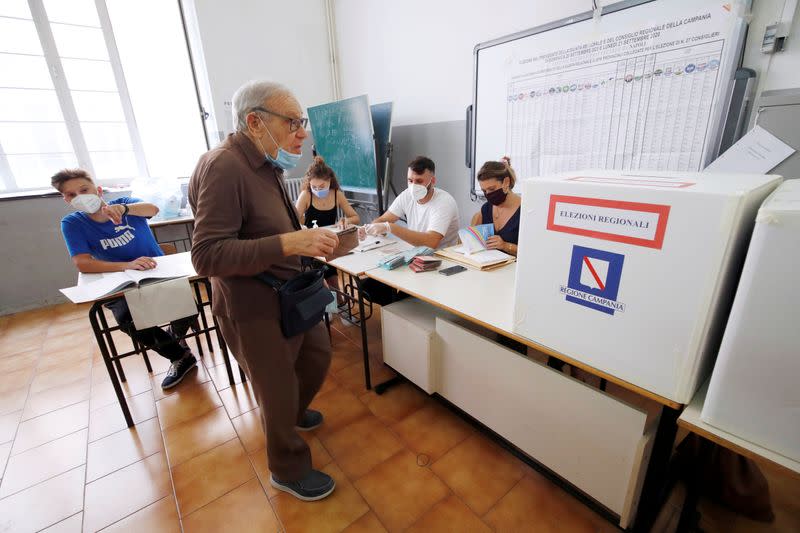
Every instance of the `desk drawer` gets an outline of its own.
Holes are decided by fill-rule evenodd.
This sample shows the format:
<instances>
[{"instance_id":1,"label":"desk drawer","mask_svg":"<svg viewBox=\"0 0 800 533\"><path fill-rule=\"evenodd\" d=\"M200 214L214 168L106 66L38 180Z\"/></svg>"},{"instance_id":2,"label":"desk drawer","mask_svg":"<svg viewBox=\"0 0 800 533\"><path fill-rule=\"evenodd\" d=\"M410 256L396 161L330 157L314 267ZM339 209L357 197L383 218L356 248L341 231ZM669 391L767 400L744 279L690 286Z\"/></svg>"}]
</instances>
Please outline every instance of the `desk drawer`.
<instances>
[{"instance_id":1,"label":"desk drawer","mask_svg":"<svg viewBox=\"0 0 800 533\"><path fill-rule=\"evenodd\" d=\"M439 343L439 393L542 464L546 466L621 517L623 527L632 520L644 474L643 461L648 455L654 431L646 431L647 414L584 384L477 334L454 321L436 318L436 327Z\"/></svg>"}]
</instances>

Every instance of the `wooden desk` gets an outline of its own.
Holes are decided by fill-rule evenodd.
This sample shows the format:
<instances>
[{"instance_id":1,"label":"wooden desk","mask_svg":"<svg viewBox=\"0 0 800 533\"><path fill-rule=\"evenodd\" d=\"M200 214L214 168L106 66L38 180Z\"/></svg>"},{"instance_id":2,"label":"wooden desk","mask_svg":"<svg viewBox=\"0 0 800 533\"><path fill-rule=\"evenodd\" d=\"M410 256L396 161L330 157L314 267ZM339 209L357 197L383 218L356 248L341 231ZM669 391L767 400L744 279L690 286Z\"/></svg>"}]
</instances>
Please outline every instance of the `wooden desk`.
<instances>
[{"instance_id":1,"label":"wooden desk","mask_svg":"<svg viewBox=\"0 0 800 533\"><path fill-rule=\"evenodd\" d=\"M168 219L152 220L147 221L158 243L170 243L174 245L179 252L185 252L191 250L191 239L193 230L194 220L193 215L185 215Z\"/></svg>"}]
</instances>

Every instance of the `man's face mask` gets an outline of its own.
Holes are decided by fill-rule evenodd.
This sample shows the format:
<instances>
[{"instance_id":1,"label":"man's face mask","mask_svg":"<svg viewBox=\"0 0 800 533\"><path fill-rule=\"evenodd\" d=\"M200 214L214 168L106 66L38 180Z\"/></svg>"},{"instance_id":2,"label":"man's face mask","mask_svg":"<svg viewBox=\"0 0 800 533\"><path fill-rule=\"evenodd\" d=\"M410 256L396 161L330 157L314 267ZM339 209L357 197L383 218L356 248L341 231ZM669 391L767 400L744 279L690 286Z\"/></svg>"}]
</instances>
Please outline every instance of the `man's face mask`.
<instances>
[{"instance_id":1,"label":"man's face mask","mask_svg":"<svg viewBox=\"0 0 800 533\"><path fill-rule=\"evenodd\" d=\"M419 184L413 182L408 184L408 188L411 194L413 199L418 202L424 198L428 193L430 189L432 180L427 186Z\"/></svg>"},{"instance_id":2,"label":"man's face mask","mask_svg":"<svg viewBox=\"0 0 800 533\"><path fill-rule=\"evenodd\" d=\"M97 194L80 194L71 199L70 205L77 210L89 214L93 214L100 210L102 206L102 200Z\"/></svg>"},{"instance_id":3,"label":"man's face mask","mask_svg":"<svg viewBox=\"0 0 800 533\"><path fill-rule=\"evenodd\" d=\"M292 169L296 167L303 154L294 154L285 150L281 147L278 144L267 127L259 117L259 119L272 140L278 148L277 157L274 158L268 154L264 149L259 139L259 143L267 161L284 170Z\"/></svg>"}]
</instances>

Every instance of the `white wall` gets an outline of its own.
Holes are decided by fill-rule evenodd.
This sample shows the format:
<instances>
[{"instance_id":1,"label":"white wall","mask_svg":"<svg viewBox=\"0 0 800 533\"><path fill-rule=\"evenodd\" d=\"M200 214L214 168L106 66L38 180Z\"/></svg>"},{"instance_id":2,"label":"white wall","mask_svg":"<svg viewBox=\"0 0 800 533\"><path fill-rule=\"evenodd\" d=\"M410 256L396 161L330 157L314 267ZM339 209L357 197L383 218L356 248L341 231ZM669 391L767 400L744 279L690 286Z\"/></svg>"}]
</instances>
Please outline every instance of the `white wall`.
<instances>
[{"instance_id":1,"label":"white wall","mask_svg":"<svg viewBox=\"0 0 800 533\"><path fill-rule=\"evenodd\" d=\"M186 13L195 12L213 100L213 108L218 128L226 133L232 130L229 103L236 89L248 80L267 79L285 84L294 92L304 107L331 101L333 96L324 0L306 0L291 2L272 0L184 0L184 4L193 3Z\"/></svg>"},{"instance_id":2,"label":"white wall","mask_svg":"<svg viewBox=\"0 0 800 533\"><path fill-rule=\"evenodd\" d=\"M395 101L393 125L439 122L464 119L465 108L472 100L473 49L476 44L585 11L591 6L589 0L534 1L530 0L476 0L468 2L456 0L405 0L401 1L335 0L335 12L342 97L347 97L367 93L371 102Z\"/></svg>"},{"instance_id":3,"label":"white wall","mask_svg":"<svg viewBox=\"0 0 800 533\"><path fill-rule=\"evenodd\" d=\"M391 100L395 102L394 125L420 124L464 119L465 107L471 103L473 49L476 44L589 10L590 0L479 0L468 2L453 0L407 0L395 2L377 2L373 0L335 0L335 14L338 45L337 49L343 98L368 93L372 102ZM768 73L768 57L760 53L759 48L765 25L775 20L782 11L784 0L755 0L744 65L759 72L761 89L800 87L800 43L789 39L787 51L774 56ZM792 36L800 41L797 16Z\"/></svg>"}]
</instances>

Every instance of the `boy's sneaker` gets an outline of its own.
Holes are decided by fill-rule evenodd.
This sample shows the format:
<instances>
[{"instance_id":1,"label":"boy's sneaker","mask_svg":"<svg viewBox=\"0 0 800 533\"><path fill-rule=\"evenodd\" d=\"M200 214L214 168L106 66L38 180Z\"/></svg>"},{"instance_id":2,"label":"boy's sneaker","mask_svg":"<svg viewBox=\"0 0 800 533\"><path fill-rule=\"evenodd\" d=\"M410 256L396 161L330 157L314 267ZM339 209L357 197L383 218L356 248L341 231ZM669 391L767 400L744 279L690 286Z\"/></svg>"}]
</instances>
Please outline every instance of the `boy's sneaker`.
<instances>
[{"instance_id":1,"label":"boy's sneaker","mask_svg":"<svg viewBox=\"0 0 800 533\"><path fill-rule=\"evenodd\" d=\"M161 385L162 389L168 389L173 387L180 383L191 370L196 367L197 360L193 355L189 354L188 355L179 360L172 363Z\"/></svg>"},{"instance_id":2,"label":"boy's sneaker","mask_svg":"<svg viewBox=\"0 0 800 533\"><path fill-rule=\"evenodd\" d=\"M310 409L306 409L303 416L303 420L295 427L300 431L310 431L317 428L323 423L323 415L318 411Z\"/></svg>"},{"instance_id":3,"label":"boy's sneaker","mask_svg":"<svg viewBox=\"0 0 800 533\"><path fill-rule=\"evenodd\" d=\"M270 476L270 482L272 486L279 490L289 493L301 500L306 501L314 501L323 499L332 493L335 487L335 482L333 478L326 473L316 470L311 470L307 476L300 481L292 482L286 482L278 480L272 473Z\"/></svg>"}]
</instances>

